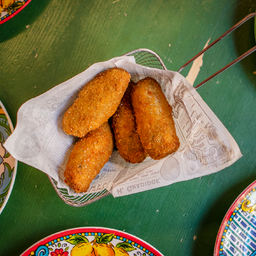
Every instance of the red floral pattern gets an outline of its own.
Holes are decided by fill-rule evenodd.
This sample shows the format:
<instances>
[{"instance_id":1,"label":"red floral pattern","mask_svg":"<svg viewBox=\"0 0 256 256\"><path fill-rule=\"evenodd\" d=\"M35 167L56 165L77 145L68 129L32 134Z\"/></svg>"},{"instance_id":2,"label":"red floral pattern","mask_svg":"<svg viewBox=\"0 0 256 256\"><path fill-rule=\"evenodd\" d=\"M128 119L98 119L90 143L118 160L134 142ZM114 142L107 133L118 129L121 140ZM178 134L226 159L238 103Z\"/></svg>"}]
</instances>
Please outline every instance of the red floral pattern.
<instances>
[{"instance_id":1,"label":"red floral pattern","mask_svg":"<svg viewBox=\"0 0 256 256\"><path fill-rule=\"evenodd\" d=\"M53 252L51 252L51 256L68 256L68 252L63 252L63 249L57 249Z\"/></svg>"}]
</instances>

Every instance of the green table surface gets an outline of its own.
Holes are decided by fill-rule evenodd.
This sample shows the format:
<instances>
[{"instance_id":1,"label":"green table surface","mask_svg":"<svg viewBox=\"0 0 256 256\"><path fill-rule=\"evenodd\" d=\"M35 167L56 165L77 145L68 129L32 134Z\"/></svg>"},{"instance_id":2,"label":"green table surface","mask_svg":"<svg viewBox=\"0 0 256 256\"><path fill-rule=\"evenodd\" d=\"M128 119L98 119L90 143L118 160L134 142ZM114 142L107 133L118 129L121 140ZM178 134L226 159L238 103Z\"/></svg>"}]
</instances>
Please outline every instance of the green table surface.
<instances>
[{"instance_id":1,"label":"green table surface","mask_svg":"<svg viewBox=\"0 0 256 256\"><path fill-rule=\"evenodd\" d=\"M231 166L215 174L128 196L116 198L110 195L85 207L77 208L65 204L58 196L44 173L19 161L15 184L9 200L0 217L0 255L19 255L37 241L58 231L77 227L96 226L124 230L150 243L165 255L213 255L216 236L222 220L233 201L250 184L256 179L256 112L256 69L255 52L208 82L197 91L229 131L240 147L243 157ZM256 10L256 2L249 0L193 0L189 1L181 0L86 0L67 1L53 0L32 0L27 7L14 17L0 26L0 97L15 126L17 119L17 111L24 102L71 78L89 67L93 63L106 60L139 48L147 48L156 52L162 59L168 69L176 71L191 58L201 51L209 39L211 43L248 14ZM254 20L251 19L204 54L202 66L194 85L199 83L255 45L254 30ZM190 69L191 65L180 73L186 77Z\"/></svg>"}]
</instances>

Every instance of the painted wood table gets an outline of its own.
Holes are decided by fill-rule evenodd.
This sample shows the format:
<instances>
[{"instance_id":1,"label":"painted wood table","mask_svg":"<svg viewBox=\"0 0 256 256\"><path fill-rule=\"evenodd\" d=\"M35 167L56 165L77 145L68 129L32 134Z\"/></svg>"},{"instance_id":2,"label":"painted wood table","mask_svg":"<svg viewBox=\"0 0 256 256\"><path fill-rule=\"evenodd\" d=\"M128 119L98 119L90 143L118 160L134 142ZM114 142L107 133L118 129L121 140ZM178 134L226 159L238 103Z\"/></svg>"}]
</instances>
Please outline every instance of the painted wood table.
<instances>
[{"instance_id":1,"label":"painted wood table","mask_svg":"<svg viewBox=\"0 0 256 256\"><path fill-rule=\"evenodd\" d=\"M256 55L253 53L215 77L197 90L199 94L235 139L243 155L237 162L225 169L213 174L143 192L114 198L111 194L84 207L74 207L66 204L60 199L45 173L22 162L18 162L17 174L11 195L0 216L0 255L20 255L28 248L38 241L57 232L82 227L102 227L128 233L141 239L154 247L164 255L213 255L215 243L219 228L226 213L239 194L256 179L256 117ZM15 8L10 13L0 0L0 6L3 11L0 27L0 98L15 128L17 121L17 113L22 104L77 75L95 63L105 61L139 48L150 49L159 55L168 70L176 71L189 60L246 16L256 11L256 2L248 0L219 0L165 1L109 0L87 1L33 0L20 3L23 9L15 15ZM255 46L254 19L252 18L219 42L201 56L192 74L192 63L180 72L194 87L251 48ZM100 233L95 239L101 240L105 237ZM143 255L130 250L129 255ZM53 249L46 254L55 255ZM65 253L56 247L60 255ZM86 242L85 235L81 239ZM114 237L108 237L108 242Z\"/></svg>"}]
</instances>

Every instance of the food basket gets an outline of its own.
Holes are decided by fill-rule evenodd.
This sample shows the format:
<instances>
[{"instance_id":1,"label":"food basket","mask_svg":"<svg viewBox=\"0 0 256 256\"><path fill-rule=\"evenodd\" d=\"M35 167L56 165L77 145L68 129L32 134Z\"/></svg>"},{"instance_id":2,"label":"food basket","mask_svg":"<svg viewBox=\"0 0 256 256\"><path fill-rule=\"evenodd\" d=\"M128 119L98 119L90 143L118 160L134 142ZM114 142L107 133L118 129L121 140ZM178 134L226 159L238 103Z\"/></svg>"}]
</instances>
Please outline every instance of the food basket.
<instances>
[{"instance_id":1,"label":"food basket","mask_svg":"<svg viewBox=\"0 0 256 256\"><path fill-rule=\"evenodd\" d=\"M105 189L99 192L95 193L86 194L82 196L74 196L69 194L67 189L57 187L57 183L52 177L48 176L49 179L60 198L66 203L73 206L79 207L84 206L100 199L110 194L110 192ZM139 49L130 52L124 55L125 56L134 56L136 63L145 66L153 68L155 68L167 70L167 69L164 64L160 57L154 52L150 50L146 49Z\"/></svg>"},{"instance_id":2,"label":"food basket","mask_svg":"<svg viewBox=\"0 0 256 256\"><path fill-rule=\"evenodd\" d=\"M66 204L77 207L81 207L87 205L96 201L110 194L110 192L105 189L100 192L74 196L69 194L68 190L63 188L59 188L57 182L49 176L48 177L55 190L59 196ZM134 56L136 63L147 67L156 68L164 70L167 70L166 66L159 56L153 51L148 49L138 49L127 53L122 56ZM186 63L178 70L178 72L182 71L185 67L195 60L198 57L205 52L219 41L229 34L244 23L251 18L256 16L256 13L251 13L222 35L207 47L205 48ZM241 60L256 50L256 46L255 46L249 50L233 61L212 75L193 88L197 89L198 88L214 77L233 65Z\"/></svg>"}]
</instances>

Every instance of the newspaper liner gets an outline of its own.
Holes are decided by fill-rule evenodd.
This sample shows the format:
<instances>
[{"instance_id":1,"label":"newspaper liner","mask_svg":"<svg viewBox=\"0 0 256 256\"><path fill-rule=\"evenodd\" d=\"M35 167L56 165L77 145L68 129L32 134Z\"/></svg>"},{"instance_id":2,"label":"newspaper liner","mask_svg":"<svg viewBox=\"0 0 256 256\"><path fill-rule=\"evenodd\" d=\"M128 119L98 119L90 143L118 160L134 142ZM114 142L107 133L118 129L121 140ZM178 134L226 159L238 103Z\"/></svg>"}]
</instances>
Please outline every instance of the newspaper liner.
<instances>
[{"instance_id":1,"label":"newspaper liner","mask_svg":"<svg viewBox=\"0 0 256 256\"><path fill-rule=\"evenodd\" d=\"M87 193L93 193L107 189L115 197L136 193L211 174L219 171L229 166L239 159L242 155L236 142L224 126L185 78L177 72L162 70L141 66L135 63L134 56L114 58L105 62L96 63L83 72L55 87L41 95L28 101L21 106L18 112L16 128L4 145L11 155L18 160L36 168L44 172L57 181L59 188L67 188L70 195L81 195L85 193L77 194L64 183L64 170L70 153L77 138L65 134L62 129L62 118L64 113L74 101L80 89L98 73L113 67L119 67L128 71L131 75L131 79L135 82L147 76L155 78L159 83L169 103L172 107L177 134L180 140L180 148L176 153L157 161L149 157L139 164L131 164L124 161L118 152L114 150L112 155L99 174L93 181Z\"/></svg>"}]
</instances>

